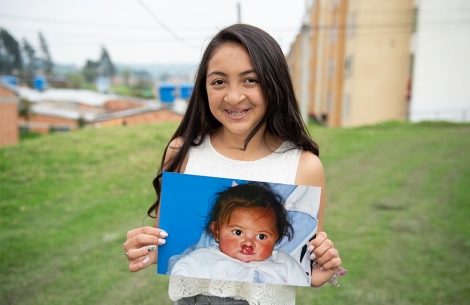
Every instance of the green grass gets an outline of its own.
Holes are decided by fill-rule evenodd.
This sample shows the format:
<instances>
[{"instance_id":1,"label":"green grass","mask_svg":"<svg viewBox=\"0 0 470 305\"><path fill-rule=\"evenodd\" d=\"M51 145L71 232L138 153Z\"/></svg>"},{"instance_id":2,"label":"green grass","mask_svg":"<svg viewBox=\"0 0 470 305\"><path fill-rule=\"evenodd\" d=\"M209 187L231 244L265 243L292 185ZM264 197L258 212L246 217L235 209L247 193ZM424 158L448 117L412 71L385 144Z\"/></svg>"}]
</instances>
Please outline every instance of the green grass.
<instances>
[{"instance_id":1,"label":"green grass","mask_svg":"<svg viewBox=\"0 0 470 305\"><path fill-rule=\"evenodd\" d=\"M35 139L41 137L41 134L39 133L27 131L23 131L19 133L20 142L21 141L33 139Z\"/></svg>"},{"instance_id":2,"label":"green grass","mask_svg":"<svg viewBox=\"0 0 470 305\"><path fill-rule=\"evenodd\" d=\"M126 96L136 97L147 98L154 98L154 94L151 87L146 89L137 88L133 88L129 86L121 85L117 86L111 86L111 91L119 95Z\"/></svg>"},{"instance_id":3,"label":"green grass","mask_svg":"<svg viewBox=\"0 0 470 305\"><path fill-rule=\"evenodd\" d=\"M144 215L155 197L150 183L158 168L162 151L176 125L169 124L95 130L87 129L69 133L51 134L0 149L0 304L172 304L167 295L168 280L166 276L156 275L153 267L135 274L128 272L122 244L128 230L153 221ZM320 145L328 185L325 230L340 251L344 266L351 271L340 282L340 287L327 286L321 289L298 288L297 304L465 304L470 298L468 284L470 280L470 190L470 164L468 154L470 150L470 125L439 123L412 124L390 123L353 129L329 129L312 125L311 133Z\"/></svg>"}]
</instances>

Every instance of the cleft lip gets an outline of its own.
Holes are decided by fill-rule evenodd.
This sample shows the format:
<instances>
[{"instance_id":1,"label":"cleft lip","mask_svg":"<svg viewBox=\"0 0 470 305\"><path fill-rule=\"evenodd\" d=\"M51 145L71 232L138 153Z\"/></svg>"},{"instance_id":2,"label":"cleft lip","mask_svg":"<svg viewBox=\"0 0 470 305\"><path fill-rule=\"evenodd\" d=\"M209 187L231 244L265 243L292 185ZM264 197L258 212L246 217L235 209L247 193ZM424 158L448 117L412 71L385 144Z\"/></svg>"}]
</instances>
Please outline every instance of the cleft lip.
<instances>
[{"instance_id":1,"label":"cleft lip","mask_svg":"<svg viewBox=\"0 0 470 305\"><path fill-rule=\"evenodd\" d=\"M254 247L250 246L242 246L240 253L241 251L241 253L246 255L250 255L254 254Z\"/></svg>"}]
</instances>

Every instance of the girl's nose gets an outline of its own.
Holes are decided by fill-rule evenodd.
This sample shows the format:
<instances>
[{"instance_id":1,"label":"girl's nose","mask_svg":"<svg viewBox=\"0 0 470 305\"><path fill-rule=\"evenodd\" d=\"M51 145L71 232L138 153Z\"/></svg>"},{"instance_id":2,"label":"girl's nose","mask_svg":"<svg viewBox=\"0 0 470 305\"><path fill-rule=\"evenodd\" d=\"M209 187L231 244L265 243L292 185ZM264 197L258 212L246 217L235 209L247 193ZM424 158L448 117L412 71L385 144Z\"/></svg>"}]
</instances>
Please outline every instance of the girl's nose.
<instances>
[{"instance_id":1,"label":"girl's nose","mask_svg":"<svg viewBox=\"0 0 470 305\"><path fill-rule=\"evenodd\" d=\"M230 86L223 100L232 106L235 106L242 102L242 101L246 99L246 96L238 86Z\"/></svg>"}]
</instances>

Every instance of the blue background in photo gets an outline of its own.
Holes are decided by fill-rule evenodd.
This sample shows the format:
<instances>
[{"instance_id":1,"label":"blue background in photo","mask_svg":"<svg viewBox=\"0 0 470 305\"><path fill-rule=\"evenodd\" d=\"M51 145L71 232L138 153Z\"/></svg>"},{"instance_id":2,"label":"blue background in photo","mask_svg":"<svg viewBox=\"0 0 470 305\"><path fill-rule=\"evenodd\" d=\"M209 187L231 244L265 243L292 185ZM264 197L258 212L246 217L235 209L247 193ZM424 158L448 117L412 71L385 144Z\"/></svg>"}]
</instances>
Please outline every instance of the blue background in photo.
<instances>
[{"instance_id":1,"label":"blue background in photo","mask_svg":"<svg viewBox=\"0 0 470 305\"><path fill-rule=\"evenodd\" d=\"M166 244L158 247L158 258L157 273L166 274L170 257L174 255L183 253L186 248L199 241L203 232L210 210L211 205L216 193L220 192L231 186L234 180L238 184L245 184L246 180L239 180L180 174L168 172L164 172L162 180L161 206L159 227L168 232L169 236L166 239Z\"/></svg>"}]
</instances>

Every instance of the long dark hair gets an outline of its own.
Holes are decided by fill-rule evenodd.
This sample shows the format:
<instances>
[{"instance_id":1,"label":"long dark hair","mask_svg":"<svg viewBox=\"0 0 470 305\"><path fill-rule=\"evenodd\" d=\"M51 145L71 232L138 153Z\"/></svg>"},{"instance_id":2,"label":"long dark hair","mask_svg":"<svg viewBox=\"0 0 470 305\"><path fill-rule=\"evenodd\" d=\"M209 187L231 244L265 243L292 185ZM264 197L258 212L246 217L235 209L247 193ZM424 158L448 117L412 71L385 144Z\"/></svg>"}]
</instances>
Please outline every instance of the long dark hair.
<instances>
[{"instance_id":1,"label":"long dark hair","mask_svg":"<svg viewBox=\"0 0 470 305\"><path fill-rule=\"evenodd\" d=\"M319 152L318 145L312 140L302 119L284 55L278 43L266 32L256 27L245 24L236 24L223 29L213 37L204 52L195 77L195 84L184 116L179 126L173 135L169 143L177 138L183 138L182 145L176 148L176 154L164 164L168 148L168 144L164 152L158 173L153 183L157 196L155 203L148 209L148 216L153 217L152 212L156 211L159 204L161 188L162 169L172 172L181 172L181 168L185 158L191 146L199 146L204 140L205 136L222 125L210 112L206 87L206 80L208 64L217 48L226 43L236 43L244 47L248 53L258 77L267 105L266 113L245 140L245 150L251 138L266 124L264 140L268 132L281 141L289 141L299 148L313 153L318 156Z\"/></svg>"},{"instance_id":2,"label":"long dark hair","mask_svg":"<svg viewBox=\"0 0 470 305\"><path fill-rule=\"evenodd\" d=\"M265 210L265 213L273 212L275 216L275 225L278 236L276 242L279 243L284 236L290 241L294 234L294 229L288 218L287 211L284 206L284 200L282 196L270 187L268 183L250 181L248 183L230 187L223 191L218 193L213 203L210 215L209 215L205 230L212 235L211 226L212 222L215 222L217 228L230 221L230 216L235 209L240 208L260 208Z\"/></svg>"}]
</instances>

